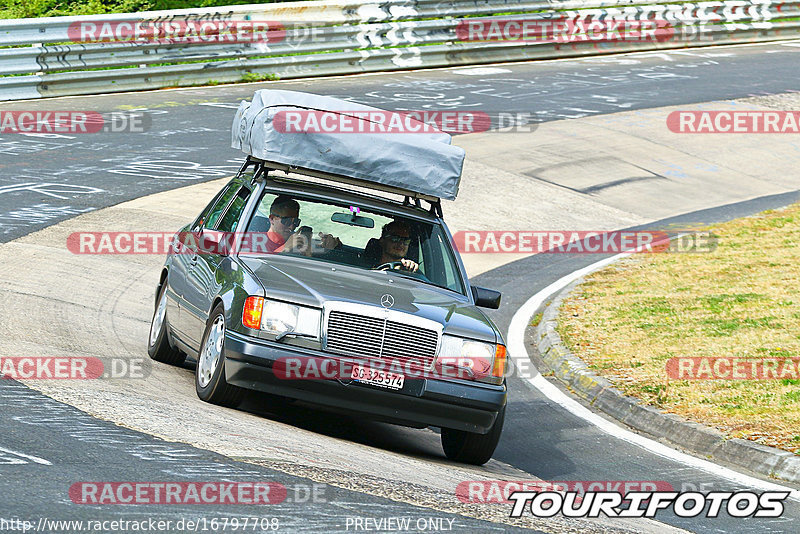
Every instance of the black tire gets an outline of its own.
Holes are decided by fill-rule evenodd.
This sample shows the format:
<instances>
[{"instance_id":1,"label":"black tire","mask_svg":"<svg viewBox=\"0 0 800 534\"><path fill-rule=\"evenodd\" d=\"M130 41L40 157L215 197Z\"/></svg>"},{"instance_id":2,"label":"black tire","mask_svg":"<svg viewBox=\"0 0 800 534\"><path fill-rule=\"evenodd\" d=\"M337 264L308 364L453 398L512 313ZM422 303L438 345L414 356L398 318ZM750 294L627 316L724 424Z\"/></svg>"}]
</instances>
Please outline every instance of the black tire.
<instances>
[{"instance_id":1,"label":"black tire","mask_svg":"<svg viewBox=\"0 0 800 534\"><path fill-rule=\"evenodd\" d=\"M195 375L196 392L199 398L210 403L233 408L241 403L245 390L227 383L225 373L224 336L225 327L224 308L220 303L214 309L209 318L202 338ZM219 334L220 324L221 320L221 337L216 338L220 341L214 345L219 351L216 363L209 369L206 365L204 358L210 336L215 332ZM205 372L210 370L210 378ZM209 346L208 350L212 350Z\"/></svg>"},{"instance_id":2,"label":"black tire","mask_svg":"<svg viewBox=\"0 0 800 534\"><path fill-rule=\"evenodd\" d=\"M151 358L156 361L172 365L181 365L185 360L185 354L171 346L168 333L169 327L168 319L166 311L166 289L167 285L166 280L161 287L155 307L148 339L148 353ZM164 306L160 326L155 325L162 305Z\"/></svg>"},{"instance_id":3,"label":"black tire","mask_svg":"<svg viewBox=\"0 0 800 534\"><path fill-rule=\"evenodd\" d=\"M483 465L491 459L501 436L504 421L505 405L498 414L494 424L487 434L480 434L445 428L441 428L441 440L443 449L448 459L459 462L477 465Z\"/></svg>"}]
</instances>

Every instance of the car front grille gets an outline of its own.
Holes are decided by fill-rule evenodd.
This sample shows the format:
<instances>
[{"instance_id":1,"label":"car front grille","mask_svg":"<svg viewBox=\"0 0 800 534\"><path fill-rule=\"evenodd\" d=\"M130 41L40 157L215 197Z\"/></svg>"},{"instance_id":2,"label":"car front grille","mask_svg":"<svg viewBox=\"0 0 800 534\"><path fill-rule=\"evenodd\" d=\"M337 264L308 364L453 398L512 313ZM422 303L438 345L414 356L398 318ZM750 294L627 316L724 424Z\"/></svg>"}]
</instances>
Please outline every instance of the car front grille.
<instances>
[{"instance_id":1,"label":"car front grille","mask_svg":"<svg viewBox=\"0 0 800 534\"><path fill-rule=\"evenodd\" d=\"M436 354L439 335L436 331L383 318L367 316L339 311L331 311L328 318L326 336L326 350L335 353L354 357L377 358L387 358L404 364L408 363L426 369L432 368Z\"/></svg>"}]
</instances>

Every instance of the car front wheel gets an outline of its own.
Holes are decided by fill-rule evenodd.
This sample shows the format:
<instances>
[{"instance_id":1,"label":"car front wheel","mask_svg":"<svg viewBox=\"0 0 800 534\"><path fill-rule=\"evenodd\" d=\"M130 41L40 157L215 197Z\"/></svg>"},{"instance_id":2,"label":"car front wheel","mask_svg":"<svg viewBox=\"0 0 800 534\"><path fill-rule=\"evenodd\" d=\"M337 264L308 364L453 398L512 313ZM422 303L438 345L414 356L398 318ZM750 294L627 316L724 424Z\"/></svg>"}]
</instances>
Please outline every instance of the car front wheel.
<instances>
[{"instance_id":1,"label":"car front wheel","mask_svg":"<svg viewBox=\"0 0 800 534\"><path fill-rule=\"evenodd\" d=\"M445 428L441 429L441 441L446 457L452 460L468 464L481 465L485 463L492 457L500 438L504 421L505 405L498 414L493 425L487 434L480 434Z\"/></svg>"},{"instance_id":2,"label":"car front wheel","mask_svg":"<svg viewBox=\"0 0 800 534\"><path fill-rule=\"evenodd\" d=\"M202 340L195 375L196 392L199 398L207 402L229 407L235 407L241 402L244 392L241 388L228 384L225 377L225 368L224 345L226 325L223 306L219 304L212 312L207 324Z\"/></svg>"}]
</instances>

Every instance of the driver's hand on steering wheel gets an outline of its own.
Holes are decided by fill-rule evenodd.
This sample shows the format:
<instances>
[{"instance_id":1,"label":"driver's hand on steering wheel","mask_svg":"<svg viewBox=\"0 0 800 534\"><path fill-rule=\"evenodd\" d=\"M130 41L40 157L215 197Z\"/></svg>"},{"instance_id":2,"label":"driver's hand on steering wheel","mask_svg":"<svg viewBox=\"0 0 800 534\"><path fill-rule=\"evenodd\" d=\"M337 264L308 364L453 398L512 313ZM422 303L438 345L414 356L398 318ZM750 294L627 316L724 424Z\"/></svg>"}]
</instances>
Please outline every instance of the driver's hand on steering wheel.
<instances>
[{"instance_id":1,"label":"driver's hand on steering wheel","mask_svg":"<svg viewBox=\"0 0 800 534\"><path fill-rule=\"evenodd\" d=\"M403 258L403 259L399 260L402 266L402 270L407 270L413 272L417 272L419 267L419 265L415 262L411 260Z\"/></svg>"}]
</instances>

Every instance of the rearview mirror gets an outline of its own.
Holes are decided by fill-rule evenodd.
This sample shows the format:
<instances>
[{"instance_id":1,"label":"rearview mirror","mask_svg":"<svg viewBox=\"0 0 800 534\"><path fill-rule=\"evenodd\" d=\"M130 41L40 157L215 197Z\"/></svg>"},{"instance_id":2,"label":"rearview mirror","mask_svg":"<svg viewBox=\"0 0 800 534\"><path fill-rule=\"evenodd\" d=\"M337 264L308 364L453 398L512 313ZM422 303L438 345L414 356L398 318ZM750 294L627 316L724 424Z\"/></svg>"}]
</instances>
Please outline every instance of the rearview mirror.
<instances>
[{"instance_id":1,"label":"rearview mirror","mask_svg":"<svg viewBox=\"0 0 800 534\"><path fill-rule=\"evenodd\" d=\"M374 220L368 217L358 215L354 212L352 213L336 213L332 214L331 219L332 221L345 224L367 228L374 228Z\"/></svg>"},{"instance_id":2,"label":"rearview mirror","mask_svg":"<svg viewBox=\"0 0 800 534\"><path fill-rule=\"evenodd\" d=\"M476 306L493 309L498 309L501 301L501 293L497 291L475 286L471 286L472 294Z\"/></svg>"}]
</instances>

